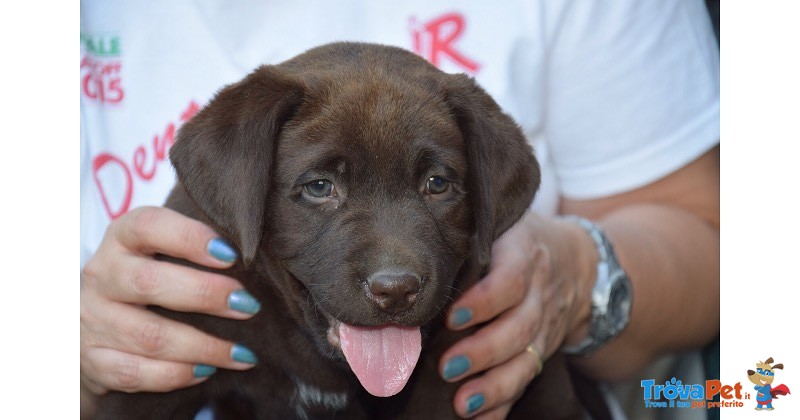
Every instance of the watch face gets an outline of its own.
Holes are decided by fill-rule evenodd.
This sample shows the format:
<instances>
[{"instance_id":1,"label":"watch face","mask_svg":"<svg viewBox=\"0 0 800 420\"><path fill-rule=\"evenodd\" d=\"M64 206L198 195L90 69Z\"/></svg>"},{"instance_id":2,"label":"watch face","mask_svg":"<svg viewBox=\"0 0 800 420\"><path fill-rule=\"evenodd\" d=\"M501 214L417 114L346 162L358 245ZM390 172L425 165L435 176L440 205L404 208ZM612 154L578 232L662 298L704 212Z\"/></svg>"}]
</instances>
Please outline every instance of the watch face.
<instances>
[{"instance_id":1,"label":"watch face","mask_svg":"<svg viewBox=\"0 0 800 420\"><path fill-rule=\"evenodd\" d=\"M631 291L628 280L623 277L617 281L611 291L609 298L610 317L612 325L615 331L619 331L627 325L630 313L631 305Z\"/></svg>"}]
</instances>

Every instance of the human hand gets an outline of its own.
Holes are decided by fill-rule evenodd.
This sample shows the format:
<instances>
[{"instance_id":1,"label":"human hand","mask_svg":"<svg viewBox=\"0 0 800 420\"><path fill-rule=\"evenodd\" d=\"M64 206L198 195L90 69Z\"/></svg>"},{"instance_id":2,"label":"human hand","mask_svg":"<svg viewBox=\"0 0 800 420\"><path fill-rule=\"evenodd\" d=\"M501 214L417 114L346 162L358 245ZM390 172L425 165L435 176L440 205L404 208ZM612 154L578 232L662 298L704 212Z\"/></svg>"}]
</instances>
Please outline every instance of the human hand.
<instances>
[{"instance_id":1,"label":"human hand","mask_svg":"<svg viewBox=\"0 0 800 420\"><path fill-rule=\"evenodd\" d=\"M238 370L251 369L255 360L246 348L211 336L187 325L167 319L146 309L143 305L155 305L178 311L197 312L235 319L248 319L260 309L259 304L232 278L153 259L156 253L185 259L207 267L221 269L232 266L237 257L235 251L222 241L212 229L202 223L165 208L143 207L127 213L109 225L99 249L85 265L81 273L81 387L99 395L111 390L130 392L149 391L168 391L197 384L207 379L217 367Z\"/></svg>"},{"instance_id":2,"label":"human hand","mask_svg":"<svg viewBox=\"0 0 800 420\"><path fill-rule=\"evenodd\" d=\"M544 361L561 347L568 334L580 329L583 321L588 320L588 294L592 283L575 279L593 279L597 256L590 238L566 222L544 219L530 212L494 243L490 272L460 297L452 306L448 319L448 328L458 330L486 322L477 332L453 345L440 359L440 372L445 380L452 382L477 373L482 375L463 384L454 397L454 408L459 415L465 417L476 415L481 419L500 419L506 417L513 404L522 394L527 386L540 372Z\"/></svg>"}]
</instances>

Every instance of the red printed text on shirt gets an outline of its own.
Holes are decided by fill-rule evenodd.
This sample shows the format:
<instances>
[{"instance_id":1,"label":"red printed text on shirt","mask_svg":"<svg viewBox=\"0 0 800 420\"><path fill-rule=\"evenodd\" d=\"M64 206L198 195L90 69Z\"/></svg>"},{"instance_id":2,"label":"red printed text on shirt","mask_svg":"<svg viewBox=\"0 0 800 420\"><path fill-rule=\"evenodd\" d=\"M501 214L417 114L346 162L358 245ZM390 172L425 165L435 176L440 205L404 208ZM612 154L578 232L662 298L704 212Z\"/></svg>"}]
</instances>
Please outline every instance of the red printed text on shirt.
<instances>
[{"instance_id":1,"label":"red printed text on shirt","mask_svg":"<svg viewBox=\"0 0 800 420\"><path fill-rule=\"evenodd\" d=\"M191 101L187 107L180 115L178 122L169 122L160 134L154 135L150 144L146 143L136 147L132 155L126 158L107 152L103 152L94 157L92 161L92 170L94 179L104 207L110 219L114 220L128 211L138 183L151 181L159 168L165 164L169 148L174 143L176 130L178 125L189 120L200 108L195 101ZM117 171L122 173L122 183L103 182L101 174L105 171ZM113 195L120 198L115 202L111 202L112 191L122 193Z\"/></svg>"},{"instance_id":2,"label":"red printed text on shirt","mask_svg":"<svg viewBox=\"0 0 800 420\"><path fill-rule=\"evenodd\" d=\"M125 96L122 80L121 42L119 35L98 34L90 34L81 32L81 53L80 74L81 96L92 103L105 104L118 104L122 102Z\"/></svg>"},{"instance_id":3,"label":"red printed text on shirt","mask_svg":"<svg viewBox=\"0 0 800 420\"><path fill-rule=\"evenodd\" d=\"M443 60L446 59L461 69L473 75L480 70L481 65L458 48L457 41L466 33L467 25L465 17L459 13L454 12L441 15L421 24L412 16L409 21L412 40L412 47L413 51L425 58L435 66L441 69Z\"/></svg>"}]
</instances>

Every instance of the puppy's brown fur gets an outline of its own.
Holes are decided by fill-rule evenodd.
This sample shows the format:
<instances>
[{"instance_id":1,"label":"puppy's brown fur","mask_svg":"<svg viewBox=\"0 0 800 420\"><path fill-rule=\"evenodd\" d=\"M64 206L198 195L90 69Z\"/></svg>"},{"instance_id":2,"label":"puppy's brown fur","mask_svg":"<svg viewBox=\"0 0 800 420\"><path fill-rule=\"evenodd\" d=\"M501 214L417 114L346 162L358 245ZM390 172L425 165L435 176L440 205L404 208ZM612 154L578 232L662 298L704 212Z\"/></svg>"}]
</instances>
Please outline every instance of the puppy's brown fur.
<instances>
[{"instance_id":1,"label":"puppy's brown fur","mask_svg":"<svg viewBox=\"0 0 800 420\"><path fill-rule=\"evenodd\" d=\"M447 75L413 54L397 48L365 44L336 43L314 49L278 65L260 67L240 82L226 87L181 130L170 155L180 180L166 205L212 226L240 250L241 262L223 273L237 278L262 304L263 310L249 321L237 321L152 308L158 312L254 350L260 362L247 372L219 371L204 384L166 394L111 394L102 401L101 418L191 418L200 407L212 400L221 418L456 418L451 402L459 383L447 384L437 374L439 357L452 343L470 332L454 333L442 327L444 310L457 294L476 281L488 266L492 242L523 215L539 184L539 168L519 128L473 80L463 75ZM423 326L423 353L406 388L395 397L375 398L364 391L328 334L332 319L361 326L398 325ZM562 358L551 359L511 413L522 417L568 418L581 415ZM384 269L401 269L421 278L420 290L410 308L395 313L382 310L367 295L366 278ZM305 186L315 180L329 180L335 189L326 197L311 196ZM446 192L433 195L425 182L435 175L451 182Z\"/></svg>"}]
</instances>

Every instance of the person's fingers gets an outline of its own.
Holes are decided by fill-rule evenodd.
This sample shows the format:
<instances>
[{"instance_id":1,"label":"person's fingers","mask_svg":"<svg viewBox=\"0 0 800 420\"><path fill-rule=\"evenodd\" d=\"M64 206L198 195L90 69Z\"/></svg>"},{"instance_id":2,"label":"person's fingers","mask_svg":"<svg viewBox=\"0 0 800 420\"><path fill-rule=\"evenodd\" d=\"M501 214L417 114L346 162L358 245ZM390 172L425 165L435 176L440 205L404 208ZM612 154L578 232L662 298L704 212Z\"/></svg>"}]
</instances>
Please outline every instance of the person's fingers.
<instances>
[{"instance_id":1,"label":"person's fingers","mask_svg":"<svg viewBox=\"0 0 800 420\"><path fill-rule=\"evenodd\" d=\"M224 276L152 259L156 253L184 259L207 267L221 269L230 267L238 257L235 249L220 239L217 233L202 223L165 208L146 207L133 210L110 224L99 250L86 264L81 272L81 368L82 382L95 392L111 389L127 391L166 391L195 384L214 373L216 367L239 370L250 369L257 361L254 354L244 346L219 339L187 325L161 316L138 305L155 305L178 311L203 313L240 319L249 318L260 309L260 304L244 290L238 281Z\"/></svg>"},{"instance_id":2,"label":"person's fingers","mask_svg":"<svg viewBox=\"0 0 800 420\"><path fill-rule=\"evenodd\" d=\"M457 413L463 417L472 416L481 413L489 413L501 406L513 404L523 392L539 371L539 362L537 358L526 350L508 361L488 371L483 375L467 382L459 388L454 399L454 407ZM498 412L504 411L501 408Z\"/></svg>"},{"instance_id":3,"label":"person's fingers","mask_svg":"<svg viewBox=\"0 0 800 420\"><path fill-rule=\"evenodd\" d=\"M440 371L444 379L449 382L455 381L465 376L485 370L504 363L525 350L526 346L531 343L540 325L541 313L539 308L540 302L537 295L532 294L522 304L507 312L491 323L481 328L474 334L461 340L445 352L440 361Z\"/></svg>"},{"instance_id":4,"label":"person's fingers","mask_svg":"<svg viewBox=\"0 0 800 420\"><path fill-rule=\"evenodd\" d=\"M115 390L127 392L165 392L187 387L203 382L215 373L216 369L209 366L157 360L105 348L93 348L87 351L86 357L81 359L81 368L86 377L91 377L92 381L84 381L85 385L94 393L100 395L109 390Z\"/></svg>"},{"instance_id":5,"label":"person's fingers","mask_svg":"<svg viewBox=\"0 0 800 420\"><path fill-rule=\"evenodd\" d=\"M98 281L92 286L95 292L112 301L144 305L155 305L177 311L202 313L239 319L249 318L260 310L260 303L247 292L237 280L221 275L207 272L171 263L144 258L130 256L126 258L119 258L110 263L109 272L118 274L110 276L104 281ZM83 271L86 277L91 278L95 276L90 267Z\"/></svg>"},{"instance_id":6,"label":"person's fingers","mask_svg":"<svg viewBox=\"0 0 800 420\"><path fill-rule=\"evenodd\" d=\"M490 320L519 303L527 293L527 282L520 271L513 267L500 266L496 268L468 290L452 305L448 318L448 325L451 329L458 330Z\"/></svg>"},{"instance_id":7,"label":"person's fingers","mask_svg":"<svg viewBox=\"0 0 800 420\"><path fill-rule=\"evenodd\" d=\"M257 361L254 354L248 348L212 336L185 324L165 318L141 307L111 302L103 302L87 308L81 308L81 350L87 350L93 348L110 348L153 359L194 364L201 364L238 370L250 369ZM112 312L115 316L106 316Z\"/></svg>"},{"instance_id":8,"label":"person's fingers","mask_svg":"<svg viewBox=\"0 0 800 420\"><path fill-rule=\"evenodd\" d=\"M451 306L447 321L448 327L454 330L459 330L488 321L520 303L527 294L531 283L530 278L534 270L549 270L549 256L546 250L540 247L534 247L524 250L520 247L503 246L495 254L495 258L490 272L461 296Z\"/></svg>"},{"instance_id":9,"label":"person's fingers","mask_svg":"<svg viewBox=\"0 0 800 420\"><path fill-rule=\"evenodd\" d=\"M122 246L131 251L143 255L153 255L158 253L188 260L201 265L214 268L226 268L232 265L238 257L234 247L220 239L216 232L203 223L166 208L156 207L140 207L127 213L110 225L107 235L112 235Z\"/></svg>"},{"instance_id":10,"label":"person's fingers","mask_svg":"<svg viewBox=\"0 0 800 420\"><path fill-rule=\"evenodd\" d=\"M534 342L538 350L547 351L545 338L555 332L550 330L554 325L544 323L549 304L543 301L542 291L538 289L529 289L520 299L521 303L504 313L472 334L453 345L444 353L440 361L440 372L446 381L455 381L465 376L485 370L504 363L521 352L535 340L544 342ZM548 259L546 252L540 252L534 261L535 265L526 282L538 284L549 275L549 265L540 261ZM548 353L539 355L545 358Z\"/></svg>"}]
</instances>

